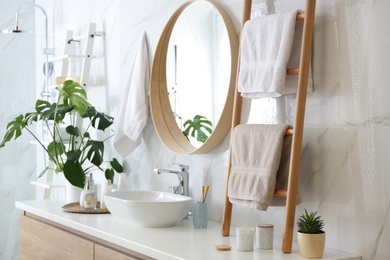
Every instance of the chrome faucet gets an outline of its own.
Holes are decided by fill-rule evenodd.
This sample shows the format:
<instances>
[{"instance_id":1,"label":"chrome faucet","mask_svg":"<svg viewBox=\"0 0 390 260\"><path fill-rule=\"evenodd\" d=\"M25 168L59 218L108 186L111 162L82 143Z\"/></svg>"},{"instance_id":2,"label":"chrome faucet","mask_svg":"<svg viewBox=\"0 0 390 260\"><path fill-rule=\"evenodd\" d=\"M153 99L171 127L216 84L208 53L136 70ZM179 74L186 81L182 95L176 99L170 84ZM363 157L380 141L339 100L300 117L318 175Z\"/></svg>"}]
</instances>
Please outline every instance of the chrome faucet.
<instances>
[{"instance_id":1,"label":"chrome faucet","mask_svg":"<svg viewBox=\"0 0 390 260\"><path fill-rule=\"evenodd\" d=\"M176 165L179 167L179 171L177 171L169 169L154 169L154 171L158 174L165 173L169 173L176 174L179 180L179 186L180 190L179 190L178 194L186 196L189 196L189 167L190 166L181 164L172 163L169 165ZM172 187L172 193L178 193L174 191L176 190L177 191L176 187Z\"/></svg>"}]
</instances>

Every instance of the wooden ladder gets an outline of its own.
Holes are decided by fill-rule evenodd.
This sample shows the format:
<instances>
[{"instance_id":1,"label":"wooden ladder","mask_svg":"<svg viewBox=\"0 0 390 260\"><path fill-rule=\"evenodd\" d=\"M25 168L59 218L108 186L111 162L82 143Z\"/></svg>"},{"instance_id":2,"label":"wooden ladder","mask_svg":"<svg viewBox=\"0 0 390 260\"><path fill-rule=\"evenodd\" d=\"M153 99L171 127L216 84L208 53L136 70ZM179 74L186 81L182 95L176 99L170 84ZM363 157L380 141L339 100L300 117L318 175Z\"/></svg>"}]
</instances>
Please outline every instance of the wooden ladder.
<instances>
[{"instance_id":1,"label":"wooden ladder","mask_svg":"<svg viewBox=\"0 0 390 260\"><path fill-rule=\"evenodd\" d=\"M298 81L298 87L296 99L296 106L295 113L294 128L287 131L285 135L292 134L292 143L290 160L289 175L287 190L275 190L274 196L286 197L286 208L285 225L282 246L283 253L291 253L292 247L294 225L296 202L298 191L298 184L302 144L307 89L311 55L311 51L314 23L314 19L316 0L306 0L306 7L305 12L297 14L297 20L304 20L300 61L299 68L293 68L287 69L287 74L299 74ZM229 236L231 223L232 211L232 205L228 197L228 185L231 167L231 146L230 148L229 161L228 166L225 202L222 223L222 236ZM232 129L240 123L241 119L242 98L239 92L236 83L236 88L234 100L234 107L232 125ZM250 18L251 12L252 0L244 0L242 28ZM237 72L239 74L240 64L240 60L238 60Z\"/></svg>"}]
</instances>

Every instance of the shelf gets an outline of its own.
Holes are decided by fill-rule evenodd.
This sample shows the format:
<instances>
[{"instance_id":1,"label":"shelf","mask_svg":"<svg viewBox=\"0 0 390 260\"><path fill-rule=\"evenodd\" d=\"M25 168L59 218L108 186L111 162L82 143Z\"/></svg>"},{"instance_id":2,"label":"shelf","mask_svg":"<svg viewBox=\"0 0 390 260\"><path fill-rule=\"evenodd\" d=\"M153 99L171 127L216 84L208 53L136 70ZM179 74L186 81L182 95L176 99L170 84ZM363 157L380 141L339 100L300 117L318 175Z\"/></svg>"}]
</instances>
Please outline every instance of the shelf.
<instances>
[{"instance_id":1,"label":"shelf","mask_svg":"<svg viewBox=\"0 0 390 260\"><path fill-rule=\"evenodd\" d=\"M89 34L82 34L84 35L79 35L74 37L72 40L78 40L85 39L91 35ZM103 32L101 31L95 31L95 34L94 32L93 37L97 36L101 37L99 36L103 36Z\"/></svg>"},{"instance_id":2,"label":"shelf","mask_svg":"<svg viewBox=\"0 0 390 260\"><path fill-rule=\"evenodd\" d=\"M43 188L49 189L54 188L65 188L65 183L62 181L47 181L43 179L43 180L30 181L30 184Z\"/></svg>"},{"instance_id":3,"label":"shelf","mask_svg":"<svg viewBox=\"0 0 390 260\"><path fill-rule=\"evenodd\" d=\"M67 59L74 58L83 58L86 56L82 55L71 55L68 54L60 56L56 56L52 58L51 58L48 60L49 62L60 61Z\"/></svg>"}]
</instances>

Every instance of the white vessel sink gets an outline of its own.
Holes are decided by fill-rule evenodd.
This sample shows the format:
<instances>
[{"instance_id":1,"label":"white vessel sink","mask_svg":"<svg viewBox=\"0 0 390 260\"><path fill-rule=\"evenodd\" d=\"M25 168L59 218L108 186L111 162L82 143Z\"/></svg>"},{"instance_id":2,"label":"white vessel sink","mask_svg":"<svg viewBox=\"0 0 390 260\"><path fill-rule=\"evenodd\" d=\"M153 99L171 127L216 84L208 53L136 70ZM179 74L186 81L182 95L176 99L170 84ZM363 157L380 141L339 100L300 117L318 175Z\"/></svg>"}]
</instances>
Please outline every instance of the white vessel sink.
<instances>
[{"instance_id":1,"label":"white vessel sink","mask_svg":"<svg viewBox=\"0 0 390 260\"><path fill-rule=\"evenodd\" d=\"M104 197L105 203L107 208L113 216L137 226L148 227L167 227L174 226L187 215L191 207L192 198L185 196L165 192L155 191L124 191L122 192L115 192L107 193Z\"/></svg>"}]
</instances>

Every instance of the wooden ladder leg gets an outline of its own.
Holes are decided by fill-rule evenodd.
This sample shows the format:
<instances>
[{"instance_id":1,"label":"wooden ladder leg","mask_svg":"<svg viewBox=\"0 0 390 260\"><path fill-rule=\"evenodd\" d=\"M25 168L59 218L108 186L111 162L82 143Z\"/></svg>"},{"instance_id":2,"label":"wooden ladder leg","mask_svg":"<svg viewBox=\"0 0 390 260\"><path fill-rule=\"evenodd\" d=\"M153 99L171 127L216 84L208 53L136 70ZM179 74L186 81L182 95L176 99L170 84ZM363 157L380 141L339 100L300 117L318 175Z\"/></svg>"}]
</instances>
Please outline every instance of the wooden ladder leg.
<instances>
[{"instance_id":1,"label":"wooden ladder leg","mask_svg":"<svg viewBox=\"0 0 390 260\"><path fill-rule=\"evenodd\" d=\"M283 237L282 250L285 253L291 253L292 249L292 245L297 194L298 192L298 184L302 143L304 120L306 102L307 88L309 73L310 62L312 42L314 23L314 17L316 0L306 0L306 7L302 41L300 63L300 70L298 82L298 89L296 103L295 121L294 130L291 153L290 169L287 193L285 225L285 229Z\"/></svg>"},{"instance_id":2,"label":"wooden ladder leg","mask_svg":"<svg viewBox=\"0 0 390 260\"><path fill-rule=\"evenodd\" d=\"M229 200L228 193L228 185L230 173L230 164L229 162L228 170L226 188L226 192L224 206L222 221L222 235L225 236L229 236L230 234L231 221L232 213L232 204Z\"/></svg>"},{"instance_id":3,"label":"wooden ladder leg","mask_svg":"<svg viewBox=\"0 0 390 260\"><path fill-rule=\"evenodd\" d=\"M222 222L222 236L229 236L230 232L231 221L232 211L232 205L228 197L228 184L230 175L231 163L231 148L230 146L229 153L227 174L226 193L225 198L223 215ZM238 59L237 72L235 92L233 108L232 129L240 123L241 119L242 98L238 90L238 78L240 67L240 53L239 51ZM251 13L252 0L245 0L243 10L242 28L246 22L250 19Z\"/></svg>"}]
</instances>

